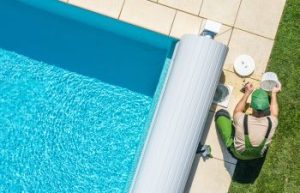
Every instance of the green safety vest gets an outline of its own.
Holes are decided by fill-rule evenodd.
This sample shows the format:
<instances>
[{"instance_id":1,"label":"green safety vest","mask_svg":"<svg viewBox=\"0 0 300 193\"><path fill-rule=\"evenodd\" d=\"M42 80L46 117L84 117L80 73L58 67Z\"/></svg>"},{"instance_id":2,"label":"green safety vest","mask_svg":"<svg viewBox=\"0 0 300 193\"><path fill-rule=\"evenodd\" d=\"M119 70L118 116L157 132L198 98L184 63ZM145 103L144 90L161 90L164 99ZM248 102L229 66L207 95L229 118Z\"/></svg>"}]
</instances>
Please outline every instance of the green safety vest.
<instances>
[{"instance_id":1,"label":"green safety vest","mask_svg":"<svg viewBox=\"0 0 300 193\"><path fill-rule=\"evenodd\" d=\"M259 146L255 147L251 144L249 136L248 127L248 115L246 115L245 114L243 123L244 127L244 132L245 146L245 150L241 152L237 151L233 144L230 148L230 150L235 157L242 160L250 160L264 157L266 148L266 142L269 136L270 132L272 128L272 123L270 117L267 117L268 121L268 128L264 139L260 144Z\"/></svg>"}]
</instances>

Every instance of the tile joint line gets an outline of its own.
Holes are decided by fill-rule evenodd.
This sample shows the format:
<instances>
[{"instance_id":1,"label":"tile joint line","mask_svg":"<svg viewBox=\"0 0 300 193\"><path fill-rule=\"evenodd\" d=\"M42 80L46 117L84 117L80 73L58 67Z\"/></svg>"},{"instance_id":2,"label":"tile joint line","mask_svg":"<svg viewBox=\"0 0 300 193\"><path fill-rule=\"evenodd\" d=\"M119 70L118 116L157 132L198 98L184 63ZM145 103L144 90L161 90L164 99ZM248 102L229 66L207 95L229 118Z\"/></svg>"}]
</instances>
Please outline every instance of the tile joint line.
<instances>
[{"instance_id":1,"label":"tile joint line","mask_svg":"<svg viewBox=\"0 0 300 193\"><path fill-rule=\"evenodd\" d=\"M120 12L119 13L118 18L120 21L121 14L123 10L125 3L126 0L123 0Z\"/></svg>"},{"instance_id":2,"label":"tile joint line","mask_svg":"<svg viewBox=\"0 0 300 193\"><path fill-rule=\"evenodd\" d=\"M175 12L174 17L171 24L170 29L168 34L169 34L170 37L171 35L171 34L173 27L177 14L178 11L176 9Z\"/></svg>"}]
</instances>

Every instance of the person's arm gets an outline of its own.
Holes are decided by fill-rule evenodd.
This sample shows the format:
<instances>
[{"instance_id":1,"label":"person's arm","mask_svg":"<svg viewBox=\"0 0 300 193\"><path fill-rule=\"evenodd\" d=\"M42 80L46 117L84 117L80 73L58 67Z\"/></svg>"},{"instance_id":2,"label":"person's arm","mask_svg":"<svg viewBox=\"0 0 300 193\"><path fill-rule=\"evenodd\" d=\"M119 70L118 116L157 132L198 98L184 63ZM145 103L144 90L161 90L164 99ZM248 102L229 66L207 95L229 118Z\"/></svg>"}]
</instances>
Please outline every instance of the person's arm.
<instances>
[{"instance_id":1,"label":"person's arm","mask_svg":"<svg viewBox=\"0 0 300 193\"><path fill-rule=\"evenodd\" d=\"M271 98L270 111L271 115L277 118L279 113L279 109L277 99L277 95L281 90L281 85L279 84L277 85L272 89Z\"/></svg>"},{"instance_id":2,"label":"person's arm","mask_svg":"<svg viewBox=\"0 0 300 193\"><path fill-rule=\"evenodd\" d=\"M244 113L242 112L246 109L245 108L247 101L248 98L251 94L253 92L254 88L252 83L248 83L245 88L245 92L243 96L236 106L233 114L234 116L238 113Z\"/></svg>"}]
</instances>

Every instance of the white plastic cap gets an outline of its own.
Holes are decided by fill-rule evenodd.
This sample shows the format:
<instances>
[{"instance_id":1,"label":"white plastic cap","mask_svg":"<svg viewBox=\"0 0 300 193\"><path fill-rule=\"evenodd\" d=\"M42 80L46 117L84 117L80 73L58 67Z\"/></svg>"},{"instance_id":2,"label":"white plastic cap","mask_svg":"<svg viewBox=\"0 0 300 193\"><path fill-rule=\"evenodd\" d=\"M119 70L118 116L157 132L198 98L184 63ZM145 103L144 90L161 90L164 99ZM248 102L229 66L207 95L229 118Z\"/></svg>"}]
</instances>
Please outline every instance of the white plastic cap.
<instances>
[{"instance_id":1,"label":"white plastic cap","mask_svg":"<svg viewBox=\"0 0 300 193\"><path fill-rule=\"evenodd\" d=\"M204 25L204 30L210 31L216 34L218 34L222 25L221 23L216 22L209 20L207 20L205 26Z\"/></svg>"}]
</instances>

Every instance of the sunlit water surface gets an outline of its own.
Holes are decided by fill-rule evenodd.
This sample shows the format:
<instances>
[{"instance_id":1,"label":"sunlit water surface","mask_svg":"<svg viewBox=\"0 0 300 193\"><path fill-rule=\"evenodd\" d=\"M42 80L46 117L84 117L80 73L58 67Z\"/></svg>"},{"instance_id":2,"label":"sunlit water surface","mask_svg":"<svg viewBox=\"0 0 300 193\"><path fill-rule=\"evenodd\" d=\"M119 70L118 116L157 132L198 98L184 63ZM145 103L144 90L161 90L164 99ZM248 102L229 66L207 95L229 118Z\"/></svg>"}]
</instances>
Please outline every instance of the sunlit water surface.
<instances>
[{"instance_id":1,"label":"sunlit water surface","mask_svg":"<svg viewBox=\"0 0 300 193\"><path fill-rule=\"evenodd\" d=\"M103 193L124 192L130 176L136 165L135 160L138 155L137 148L142 143L142 136L145 132L144 127L152 100L150 97L133 92L127 89L105 83L99 80L87 77L4 50L0 48L0 188L0 192L99 192Z\"/></svg>"}]
</instances>

